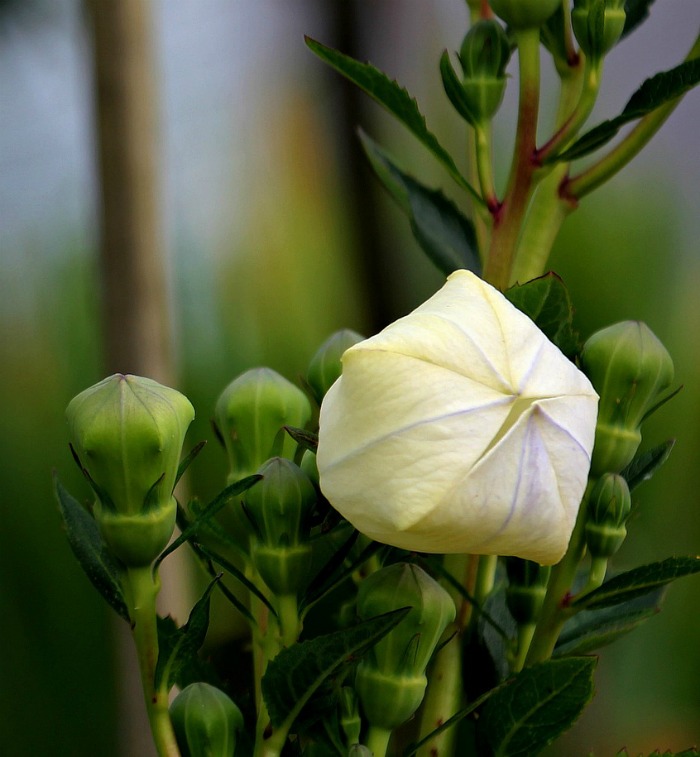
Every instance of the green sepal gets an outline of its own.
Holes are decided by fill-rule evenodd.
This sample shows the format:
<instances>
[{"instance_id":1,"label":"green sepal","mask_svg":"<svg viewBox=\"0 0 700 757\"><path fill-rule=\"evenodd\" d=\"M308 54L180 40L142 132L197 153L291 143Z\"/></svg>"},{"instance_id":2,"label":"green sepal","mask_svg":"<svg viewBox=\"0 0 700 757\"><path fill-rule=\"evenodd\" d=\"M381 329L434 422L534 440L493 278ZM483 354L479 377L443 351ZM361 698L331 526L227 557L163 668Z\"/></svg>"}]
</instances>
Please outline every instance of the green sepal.
<instances>
[{"instance_id":1,"label":"green sepal","mask_svg":"<svg viewBox=\"0 0 700 757\"><path fill-rule=\"evenodd\" d=\"M601 608L620 604L654 591L660 587L664 586L679 578L700 572L700 557L672 557L665 560L639 567L618 575L602 584L598 589L586 594L579 599L574 599L570 606L575 610Z\"/></svg>"},{"instance_id":2,"label":"green sepal","mask_svg":"<svg viewBox=\"0 0 700 757\"><path fill-rule=\"evenodd\" d=\"M622 470L620 474L627 482L630 491L634 490L639 484L650 479L656 472L667 460L675 444L675 439L671 439L634 458L631 463Z\"/></svg>"},{"instance_id":3,"label":"green sepal","mask_svg":"<svg viewBox=\"0 0 700 757\"><path fill-rule=\"evenodd\" d=\"M202 440L194 446L186 456L180 461L177 471L175 481L176 486L182 476L189 466L207 444L207 440Z\"/></svg>"},{"instance_id":4,"label":"green sepal","mask_svg":"<svg viewBox=\"0 0 700 757\"><path fill-rule=\"evenodd\" d=\"M282 650L269 664L261 682L263 695L273 727L292 723L316 693L322 697L332 683L341 680L361 657L400 622L409 612L411 608L403 608L359 623L354 626L303 642Z\"/></svg>"},{"instance_id":5,"label":"green sepal","mask_svg":"<svg viewBox=\"0 0 700 757\"><path fill-rule=\"evenodd\" d=\"M580 351L580 343L577 332L573 329L573 306L567 289L561 278L552 271L542 276L522 284L517 284L505 291L506 298L522 312L529 316L538 327L567 357L571 358Z\"/></svg>"},{"instance_id":6,"label":"green sepal","mask_svg":"<svg viewBox=\"0 0 700 757\"><path fill-rule=\"evenodd\" d=\"M305 41L310 50L336 70L363 90L408 128L411 133L417 138L446 169L452 178L472 195L475 200L483 204L481 196L461 174L454 160L428 128L424 117L418 108L416 101L405 89L371 64L359 62L306 36Z\"/></svg>"},{"instance_id":7,"label":"green sepal","mask_svg":"<svg viewBox=\"0 0 700 757\"><path fill-rule=\"evenodd\" d=\"M383 149L360 130L359 135L364 150L376 174L408 217L414 236L425 253L441 272L447 275L459 269L467 269L479 274L481 270L475 231L472 223L441 191L428 188L400 169Z\"/></svg>"},{"instance_id":8,"label":"green sepal","mask_svg":"<svg viewBox=\"0 0 700 757\"><path fill-rule=\"evenodd\" d=\"M120 566L108 549L101 535L95 520L63 486L54 473L54 490L64 524L67 538L72 551L89 580L111 607L126 621L131 622L121 582L122 571Z\"/></svg>"},{"instance_id":9,"label":"green sepal","mask_svg":"<svg viewBox=\"0 0 700 757\"><path fill-rule=\"evenodd\" d=\"M578 159L598 149L614 138L623 125L643 117L669 102L681 97L700 82L700 58L695 58L667 71L659 73L645 81L632 96L619 116L605 121L582 135L576 142L563 152L548 158L546 162L569 161Z\"/></svg>"},{"instance_id":10,"label":"green sepal","mask_svg":"<svg viewBox=\"0 0 700 757\"><path fill-rule=\"evenodd\" d=\"M610 644L631 631L642 623L660 612L666 587L659 587L644 595L611 607L582 611L567 621L557 642L554 652L555 657L588 654Z\"/></svg>"},{"instance_id":11,"label":"green sepal","mask_svg":"<svg viewBox=\"0 0 700 757\"><path fill-rule=\"evenodd\" d=\"M620 39L622 39L632 32L648 18L650 8L655 0L626 0L625 7L626 16L625 25Z\"/></svg>"},{"instance_id":12,"label":"green sepal","mask_svg":"<svg viewBox=\"0 0 700 757\"><path fill-rule=\"evenodd\" d=\"M479 120L477 115L473 110L469 99L465 92L462 81L455 71L450 60L449 53L445 50L440 59L440 72L444 90L453 106L459 115L472 126Z\"/></svg>"},{"instance_id":13,"label":"green sepal","mask_svg":"<svg viewBox=\"0 0 700 757\"><path fill-rule=\"evenodd\" d=\"M534 755L551 743L575 721L594 695L593 675L597 660L593 657L573 657L552 660L526 668L494 693L481 711L477 724L477 736L483 750L479 752L497 757L521 757L525 755Z\"/></svg>"},{"instance_id":14,"label":"green sepal","mask_svg":"<svg viewBox=\"0 0 700 757\"><path fill-rule=\"evenodd\" d=\"M209 623L210 595L220 576L216 576L209 584L201 597L193 607L185 625L178 628L170 616L163 618L158 616L158 633L159 653L154 678L154 691L164 688L169 691L172 686L182 682L181 675L190 666L198 663L197 654L203 643L207 632Z\"/></svg>"}]
</instances>

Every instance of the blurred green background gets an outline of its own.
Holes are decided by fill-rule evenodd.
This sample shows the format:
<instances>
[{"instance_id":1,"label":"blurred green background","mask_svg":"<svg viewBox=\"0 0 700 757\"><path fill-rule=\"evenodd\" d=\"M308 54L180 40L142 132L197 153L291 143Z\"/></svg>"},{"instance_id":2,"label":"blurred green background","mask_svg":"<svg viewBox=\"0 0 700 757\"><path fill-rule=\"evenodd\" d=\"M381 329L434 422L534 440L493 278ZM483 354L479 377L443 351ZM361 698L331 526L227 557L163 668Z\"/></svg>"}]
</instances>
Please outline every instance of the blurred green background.
<instances>
[{"instance_id":1,"label":"blurred green background","mask_svg":"<svg viewBox=\"0 0 700 757\"><path fill-rule=\"evenodd\" d=\"M181 387L199 412L189 440L211 439L209 421L217 394L239 371L266 363L292 379L301 374L318 343L336 328L348 326L369 334L437 289L441 278L419 254L404 222L361 165L352 127L359 122L427 182L447 183L415 143L371 104L355 96L304 49L303 33L375 62L417 96L432 128L457 152L464 139L438 84L437 62L443 47L458 48L468 17L462 0L385 0L371 4L344 0L152 0L158 67L163 203L174 339ZM72 396L102 376L96 264L96 182L88 39L82 6L75 0L4 0L0 5L0 366L2 528L0 532L0 737L7 757L147 755L146 747L136 747L118 708L125 697L117 681L129 655L115 622L81 573L64 540L51 490L51 469L56 468L68 489L88 497L67 450L63 411ZM700 359L699 338L700 152L697 141L700 97L692 93L646 152L626 172L583 203L564 228L551 263L570 287L582 335L621 318L644 319L671 349L684 391L645 428L646 447L675 436L678 445L662 474L639 490L640 508L616 567L700 551ZM596 701L554 755L611 755L625 745L631 754L669 748L679 750L700 742L700 579L687 579L672 588L663 614L602 654ZM657 0L650 21L609 58L598 118L613 116L644 77L678 63L700 24L697 0ZM212 443L194 466L190 487L206 499L224 480L224 455ZM496 128L507 145L513 122L514 93L509 93Z\"/></svg>"}]
</instances>

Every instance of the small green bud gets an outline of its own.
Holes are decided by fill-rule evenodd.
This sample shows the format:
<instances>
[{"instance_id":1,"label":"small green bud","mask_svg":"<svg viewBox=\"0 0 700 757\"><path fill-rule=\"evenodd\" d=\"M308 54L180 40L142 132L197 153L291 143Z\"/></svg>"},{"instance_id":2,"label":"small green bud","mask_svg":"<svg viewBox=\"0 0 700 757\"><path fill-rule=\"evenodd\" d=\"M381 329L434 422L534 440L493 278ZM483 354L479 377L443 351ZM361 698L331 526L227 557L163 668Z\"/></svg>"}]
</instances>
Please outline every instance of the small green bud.
<instances>
[{"instance_id":1,"label":"small green bud","mask_svg":"<svg viewBox=\"0 0 700 757\"><path fill-rule=\"evenodd\" d=\"M81 393L70 402L66 412L72 446L91 482L97 498L93 512L104 539L117 558L131 566L147 565L155 559L169 541L175 525L176 503L172 495L186 430L195 416L193 407L184 395L149 379L129 375L115 374Z\"/></svg>"},{"instance_id":2,"label":"small green bud","mask_svg":"<svg viewBox=\"0 0 700 757\"><path fill-rule=\"evenodd\" d=\"M542 566L534 562L509 556L506 560L506 569L509 582L506 591L506 601L508 609L515 620L519 625L531 624L537 621L544 599L551 570L551 566Z\"/></svg>"},{"instance_id":3,"label":"small green bud","mask_svg":"<svg viewBox=\"0 0 700 757\"><path fill-rule=\"evenodd\" d=\"M574 0L574 7L572 11L572 27L577 40L584 53L592 59L599 59L612 49L619 39L624 28L626 17L623 0Z\"/></svg>"},{"instance_id":4,"label":"small green bud","mask_svg":"<svg viewBox=\"0 0 700 757\"><path fill-rule=\"evenodd\" d=\"M581 356L581 365L600 397L591 472L594 477L607 472L620 472L633 458L641 441L640 425L646 413L653 407L659 396L672 382L674 373L673 362L665 347L644 323L633 321L625 321L606 328L592 335L585 344Z\"/></svg>"},{"instance_id":5,"label":"small green bud","mask_svg":"<svg viewBox=\"0 0 700 757\"><path fill-rule=\"evenodd\" d=\"M216 423L223 437L230 463L229 482L234 482L255 472L268 459L275 456L292 458L297 444L284 430L285 425L303 428L309 421L312 413L309 401L303 391L274 371L268 368L256 368L245 372L228 385L217 401L215 412Z\"/></svg>"},{"instance_id":6,"label":"small green bud","mask_svg":"<svg viewBox=\"0 0 700 757\"><path fill-rule=\"evenodd\" d=\"M277 457L269 460L258 471L263 477L245 495L245 506L255 525L256 534L252 544L251 557L260 575L271 590L278 595L296 593L308 574L312 555L311 547L306 541L309 535L309 516L316 502L316 491L311 481L301 469L289 460Z\"/></svg>"},{"instance_id":7,"label":"small green bud","mask_svg":"<svg viewBox=\"0 0 700 757\"><path fill-rule=\"evenodd\" d=\"M502 20L515 29L532 28L540 28L561 4L561 0L490 0L491 8Z\"/></svg>"},{"instance_id":8,"label":"small green bud","mask_svg":"<svg viewBox=\"0 0 700 757\"><path fill-rule=\"evenodd\" d=\"M585 531L587 544L592 557L608 558L615 554L622 544L627 534L625 524L631 510L631 496L627 482L621 475L606 473L595 484L588 499L587 520Z\"/></svg>"},{"instance_id":9,"label":"small green bud","mask_svg":"<svg viewBox=\"0 0 700 757\"><path fill-rule=\"evenodd\" d=\"M183 757L233 757L235 751L237 734L243 728L243 717L238 707L224 692L206 683L199 682L189 685L179 693L170 706L169 710L179 750Z\"/></svg>"},{"instance_id":10,"label":"small green bud","mask_svg":"<svg viewBox=\"0 0 700 757\"><path fill-rule=\"evenodd\" d=\"M448 625L455 619L456 611L452 598L440 585L419 567L408 563L396 563L372 574L360 584L357 603L358 616L362 619L368 619L390 611L406 607L412 608L405 618L372 648L358 666L355 685L369 723L391 731L410 717L421 704L427 683L425 671L440 638Z\"/></svg>"},{"instance_id":11,"label":"small green bud","mask_svg":"<svg viewBox=\"0 0 700 757\"><path fill-rule=\"evenodd\" d=\"M463 87L466 104L475 122L490 120L499 108L502 101L506 85L505 70L510 57L510 46L506 33L498 22L492 19L479 21L471 27L463 41L459 56L463 71Z\"/></svg>"},{"instance_id":12,"label":"small green bud","mask_svg":"<svg viewBox=\"0 0 700 757\"><path fill-rule=\"evenodd\" d=\"M340 689L339 696L340 703L339 722L345 738L346 744L353 745L360 743L360 738L362 722L359 709L359 703L357 695L354 689L349 686L345 686Z\"/></svg>"},{"instance_id":13,"label":"small green bud","mask_svg":"<svg viewBox=\"0 0 700 757\"><path fill-rule=\"evenodd\" d=\"M344 352L349 348L365 339L361 334L349 329L345 329L334 333L321 345L310 361L307 373L307 381L313 392L316 400L320 404L323 398L330 387L340 376L342 367L341 359Z\"/></svg>"}]
</instances>

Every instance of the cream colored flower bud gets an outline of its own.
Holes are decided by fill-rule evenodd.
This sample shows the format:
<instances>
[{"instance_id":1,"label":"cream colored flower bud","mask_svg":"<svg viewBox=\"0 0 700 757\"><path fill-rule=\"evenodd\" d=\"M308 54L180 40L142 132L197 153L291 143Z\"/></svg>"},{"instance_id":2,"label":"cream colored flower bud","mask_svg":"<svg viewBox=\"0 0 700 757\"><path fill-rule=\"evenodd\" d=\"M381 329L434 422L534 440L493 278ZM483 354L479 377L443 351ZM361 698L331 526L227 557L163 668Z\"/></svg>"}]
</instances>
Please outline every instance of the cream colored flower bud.
<instances>
[{"instance_id":1,"label":"cream colored flower bud","mask_svg":"<svg viewBox=\"0 0 700 757\"><path fill-rule=\"evenodd\" d=\"M337 510L365 535L385 543L416 551L513 555L544 564L556 563L565 553L587 480L594 437L598 397L588 380L539 330L498 291L468 271L457 271L450 276L443 288L415 311L344 353L342 377L329 390L321 409L317 460L322 491Z\"/></svg>"}]
</instances>

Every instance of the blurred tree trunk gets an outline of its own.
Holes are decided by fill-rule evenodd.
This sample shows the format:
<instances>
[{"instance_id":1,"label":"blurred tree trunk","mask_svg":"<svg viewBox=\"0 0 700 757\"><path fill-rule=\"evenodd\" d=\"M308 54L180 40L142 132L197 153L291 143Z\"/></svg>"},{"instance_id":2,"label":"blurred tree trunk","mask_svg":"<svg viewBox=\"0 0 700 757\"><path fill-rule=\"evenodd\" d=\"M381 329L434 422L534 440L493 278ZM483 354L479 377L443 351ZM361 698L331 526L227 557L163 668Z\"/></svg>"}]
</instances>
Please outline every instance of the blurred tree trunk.
<instances>
[{"instance_id":1,"label":"blurred tree trunk","mask_svg":"<svg viewBox=\"0 0 700 757\"><path fill-rule=\"evenodd\" d=\"M159 138L152 24L150 0L87 0L91 32L94 74L95 118L99 175L99 265L102 309L103 363L106 373L130 373L145 376L171 386L177 384L172 359L168 288L164 256L164 238L161 214L159 176ZM120 750L124 755L155 756L129 628L119 620L116 631L118 663L117 672L121 707L116 716L120 725ZM162 605L181 619L187 597L183 561L168 561L160 598Z\"/></svg>"}]
</instances>

